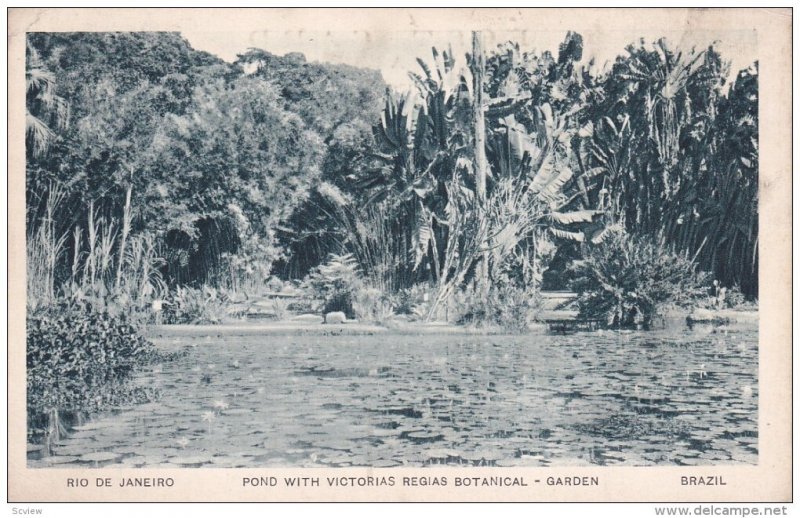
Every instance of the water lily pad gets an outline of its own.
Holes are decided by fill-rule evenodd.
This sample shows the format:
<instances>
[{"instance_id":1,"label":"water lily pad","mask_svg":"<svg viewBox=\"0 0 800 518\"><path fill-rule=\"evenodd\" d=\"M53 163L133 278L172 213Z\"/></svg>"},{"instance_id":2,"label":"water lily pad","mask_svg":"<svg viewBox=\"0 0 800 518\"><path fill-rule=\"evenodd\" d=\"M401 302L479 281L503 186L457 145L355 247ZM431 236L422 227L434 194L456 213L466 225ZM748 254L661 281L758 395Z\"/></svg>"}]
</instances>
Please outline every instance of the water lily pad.
<instances>
[{"instance_id":1,"label":"water lily pad","mask_svg":"<svg viewBox=\"0 0 800 518\"><path fill-rule=\"evenodd\" d=\"M151 447L139 447L134 453L140 456L151 457L165 457L176 456L180 454L181 450L175 448L171 448L163 447L165 448ZM170 441L170 445L171 443L174 441Z\"/></svg>"},{"instance_id":2,"label":"water lily pad","mask_svg":"<svg viewBox=\"0 0 800 518\"><path fill-rule=\"evenodd\" d=\"M234 466L242 463L242 459L239 457L235 457L228 455L216 455L210 458L211 464L218 466Z\"/></svg>"},{"instance_id":3,"label":"water lily pad","mask_svg":"<svg viewBox=\"0 0 800 518\"><path fill-rule=\"evenodd\" d=\"M282 467L292 465L285 458L281 457L274 457L268 459L264 461L262 465L269 466L278 466Z\"/></svg>"},{"instance_id":4,"label":"water lily pad","mask_svg":"<svg viewBox=\"0 0 800 518\"><path fill-rule=\"evenodd\" d=\"M104 421L93 421L85 424L72 427L72 430L81 431L92 431L110 427L116 424L112 421L102 420ZM74 432L71 436L75 436Z\"/></svg>"},{"instance_id":5,"label":"water lily pad","mask_svg":"<svg viewBox=\"0 0 800 518\"><path fill-rule=\"evenodd\" d=\"M252 409L240 408L234 408L232 409L227 409L222 411L221 414L229 416L240 415L246 415L251 414L254 412Z\"/></svg>"},{"instance_id":6,"label":"water lily pad","mask_svg":"<svg viewBox=\"0 0 800 518\"><path fill-rule=\"evenodd\" d=\"M758 460L758 456L756 454L752 454L745 452L734 452L731 456L731 461L738 463L753 464L757 464Z\"/></svg>"},{"instance_id":7,"label":"water lily pad","mask_svg":"<svg viewBox=\"0 0 800 518\"><path fill-rule=\"evenodd\" d=\"M91 430L83 430L73 431L68 434L68 439L80 440L93 439L97 434L96 428Z\"/></svg>"},{"instance_id":8,"label":"water lily pad","mask_svg":"<svg viewBox=\"0 0 800 518\"><path fill-rule=\"evenodd\" d=\"M155 457L135 456L130 457L122 458L121 462L123 465L127 465L137 467L156 464L163 462L163 457Z\"/></svg>"},{"instance_id":9,"label":"water lily pad","mask_svg":"<svg viewBox=\"0 0 800 518\"><path fill-rule=\"evenodd\" d=\"M435 432L423 431L413 431L405 433L405 437L409 440L417 444L440 441L444 438L443 434Z\"/></svg>"},{"instance_id":10,"label":"water lily pad","mask_svg":"<svg viewBox=\"0 0 800 518\"><path fill-rule=\"evenodd\" d=\"M120 458L121 454L113 452L103 451L96 452L88 453L81 455L79 460L82 462L93 462L97 463L102 462L107 462L114 461Z\"/></svg>"},{"instance_id":11,"label":"water lily pad","mask_svg":"<svg viewBox=\"0 0 800 518\"><path fill-rule=\"evenodd\" d=\"M177 457L169 458L169 463L170 463L184 467L199 466L203 464L210 463L213 459L209 456L202 455L204 456Z\"/></svg>"},{"instance_id":12,"label":"water lily pad","mask_svg":"<svg viewBox=\"0 0 800 518\"><path fill-rule=\"evenodd\" d=\"M41 460L42 464L56 465L75 462L79 460L79 457L75 456L59 455L54 456L46 457Z\"/></svg>"},{"instance_id":13,"label":"water lily pad","mask_svg":"<svg viewBox=\"0 0 800 518\"><path fill-rule=\"evenodd\" d=\"M327 461L328 465L339 467L346 467L353 466L353 459L349 457L344 457L340 456L338 457L328 458Z\"/></svg>"},{"instance_id":14,"label":"water lily pad","mask_svg":"<svg viewBox=\"0 0 800 518\"><path fill-rule=\"evenodd\" d=\"M367 463L370 466L376 468L383 468L396 467L402 464L396 460L388 459L379 459L377 460L372 460Z\"/></svg>"},{"instance_id":15,"label":"water lily pad","mask_svg":"<svg viewBox=\"0 0 800 518\"><path fill-rule=\"evenodd\" d=\"M54 450L55 454L59 455L70 456L81 456L93 450L97 449L95 444L88 442L83 444L78 445L78 444L62 447L56 447Z\"/></svg>"},{"instance_id":16,"label":"water lily pad","mask_svg":"<svg viewBox=\"0 0 800 518\"><path fill-rule=\"evenodd\" d=\"M536 466L540 465L540 460L532 457L513 457L496 460L496 467L525 467Z\"/></svg>"},{"instance_id":17,"label":"water lily pad","mask_svg":"<svg viewBox=\"0 0 800 518\"><path fill-rule=\"evenodd\" d=\"M291 449L286 449L285 452L289 455L301 455L305 454L307 450L302 448L289 448Z\"/></svg>"},{"instance_id":18,"label":"water lily pad","mask_svg":"<svg viewBox=\"0 0 800 518\"><path fill-rule=\"evenodd\" d=\"M259 457L265 455L265 450L242 450L244 451L233 452L232 455L239 457Z\"/></svg>"},{"instance_id":19,"label":"water lily pad","mask_svg":"<svg viewBox=\"0 0 800 518\"><path fill-rule=\"evenodd\" d=\"M399 432L395 429L379 428L372 428L369 433L369 436L374 437L386 437L399 436Z\"/></svg>"},{"instance_id":20,"label":"water lily pad","mask_svg":"<svg viewBox=\"0 0 800 518\"><path fill-rule=\"evenodd\" d=\"M326 449L338 451L349 451L353 447L353 443L349 441L335 440L331 440L327 441L320 441L319 446Z\"/></svg>"},{"instance_id":21,"label":"water lily pad","mask_svg":"<svg viewBox=\"0 0 800 518\"><path fill-rule=\"evenodd\" d=\"M445 459L449 457L457 457L460 455L458 451L451 449L433 449L425 451L425 454L430 458L438 458Z\"/></svg>"}]
</instances>

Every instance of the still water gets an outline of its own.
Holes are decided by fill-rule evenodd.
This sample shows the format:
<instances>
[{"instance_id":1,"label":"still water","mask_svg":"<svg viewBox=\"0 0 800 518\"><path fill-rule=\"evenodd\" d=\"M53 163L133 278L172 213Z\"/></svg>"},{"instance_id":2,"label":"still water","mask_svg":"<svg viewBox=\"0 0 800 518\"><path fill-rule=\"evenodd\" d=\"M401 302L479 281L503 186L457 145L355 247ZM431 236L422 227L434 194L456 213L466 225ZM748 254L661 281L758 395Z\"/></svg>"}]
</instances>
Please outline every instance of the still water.
<instances>
[{"instance_id":1,"label":"still water","mask_svg":"<svg viewBox=\"0 0 800 518\"><path fill-rule=\"evenodd\" d=\"M161 401L104 414L75 429L56 448L54 458L28 461L30 466L175 467L256 467L435 466L710 465L758 463L758 334L755 328L702 329L647 332L590 332L567 335L482 336L468 335L278 336L163 338L155 341L166 352L188 348L188 355L143 372L136 382L161 388Z\"/></svg>"}]
</instances>

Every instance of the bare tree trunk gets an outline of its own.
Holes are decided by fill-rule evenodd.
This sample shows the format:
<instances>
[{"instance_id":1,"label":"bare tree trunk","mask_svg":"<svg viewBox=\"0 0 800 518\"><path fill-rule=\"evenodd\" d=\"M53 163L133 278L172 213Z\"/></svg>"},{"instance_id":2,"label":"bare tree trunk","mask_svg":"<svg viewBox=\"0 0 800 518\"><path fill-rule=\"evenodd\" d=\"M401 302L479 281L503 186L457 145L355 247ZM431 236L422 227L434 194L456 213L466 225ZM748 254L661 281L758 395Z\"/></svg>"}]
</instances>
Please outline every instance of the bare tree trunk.
<instances>
[{"instance_id":1,"label":"bare tree trunk","mask_svg":"<svg viewBox=\"0 0 800 518\"><path fill-rule=\"evenodd\" d=\"M483 81L485 66L485 57L482 49L481 34L477 31L472 31L472 61L471 65L473 78L473 90L474 94L473 107L474 130L475 134L474 143L476 194L476 208L478 219L482 219L486 201L486 181L488 166L486 155L486 132L484 114L484 104ZM488 252L484 252L476 269L476 285L482 291L486 289L489 275Z\"/></svg>"}]
</instances>

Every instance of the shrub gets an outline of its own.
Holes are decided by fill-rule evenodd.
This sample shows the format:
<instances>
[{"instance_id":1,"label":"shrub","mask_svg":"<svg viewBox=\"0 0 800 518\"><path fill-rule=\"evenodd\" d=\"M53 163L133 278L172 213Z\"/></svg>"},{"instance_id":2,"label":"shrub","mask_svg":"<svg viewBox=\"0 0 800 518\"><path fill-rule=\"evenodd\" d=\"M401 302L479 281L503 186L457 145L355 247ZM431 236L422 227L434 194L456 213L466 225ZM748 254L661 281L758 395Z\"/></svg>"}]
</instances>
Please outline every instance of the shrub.
<instances>
[{"instance_id":1,"label":"shrub","mask_svg":"<svg viewBox=\"0 0 800 518\"><path fill-rule=\"evenodd\" d=\"M280 298L274 298L271 303L272 309L275 315L278 320L283 320L287 318L290 314L289 308L290 304L286 299Z\"/></svg>"},{"instance_id":2,"label":"shrub","mask_svg":"<svg viewBox=\"0 0 800 518\"><path fill-rule=\"evenodd\" d=\"M722 292L725 288L720 288L720 295L722 295L723 301L724 306L728 308L739 308L746 305L747 301L744 295L738 287L734 286L734 287L727 290L726 292Z\"/></svg>"},{"instance_id":3,"label":"shrub","mask_svg":"<svg viewBox=\"0 0 800 518\"><path fill-rule=\"evenodd\" d=\"M301 288L311 310L323 313L334 311L343 311L348 318L355 318L356 314L353 305L356 292L364 286L360 278L356 261L351 254L339 255L332 254L327 263L314 268L303 281Z\"/></svg>"},{"instance_id":4,"label":"shrub","mask_svg":"<svg viewBox=\"0 0 800 518\"><path fill-rule=\"evenodd\" d=\"M602 319L610 327L649 327L663 306L669 304L682 305L692 302L705 294L707 287L707 275L696 271L694 263L646 240L633 238L622 232L615 232L600 244L586 250L584 259L573 262L571 267L576 276L570 285L578 294L579 317Z\"/></svg>"},{"instance_id":5,"label":"shrub","mask_svg":"<svg viewBox=\"0 0 800 518\"><path fill-rule=\"evenodd\" d=\"M229 306L229 301L224 293L214 288L207 286L201 288L183 287L178 286L166 299L163 303L163 318L165 323L174 324L218 324L226 317Z\"/></svg>"},{"instance_id":6,"label":"shrub","mask_svg":"<svg viewBox=\"0 0 800 518\"><path fill-rule=\"evenodd\" d=\"M746 299L738 287L727 288L723 286L715 280L705 300L700 302L699 306L710 309L721 310L721 309L740 308L745 305Z\"/></svg>"},{"instance_id":7,"label":"shrub","mask_svg":"<svg viewBox=\"0 0 800 518\"><path fill-rule=\"evenodd\" d=\"M353 292L353 308L355 316L359 320L381 324L386 324L395 315L395 302L393 297L384 293L379 289L366 286L363 286Z\"/></svg>"},{"instance_id":8,"label":"shrub","mask_svg":"<svg viewBox=\"0 0 800 518\"><path fill-rule=\"evenodd\" d=\"M409 288L401 290L394 296L395 302L395 310L397 314L409 315L416 317L424 317L427 313L430 297L431 288L427 285L419 284Z\"/></svg>"},{"instance_id":9,"label":"shrub","mask_svg":"<svg viewBox=\"0 0 800 518\"><path fill-rule=\"evenodd\" d=\"M533 322L538 312L540 300L535 290L516 287L512 285L492 286L485 295L477 293L473 290L466 290L458 293L453 300L457 324L470 324L478 326L497 326L506 331L513 332L524 332L528 330L529 324Z\"/></svg>"},{"instance_id":10,"label":"shrub","mask_svg":"<svg viewBox=\"0 0 800 518\"><path fill-rule=\"evenodd\" d=\"M125 405L154 399L157 395L152 389L132 386L129 382L138 367L162 358L153 345L139 334L137 328L124 312L113 315L104 309L98 309L90 303L82 303L62 299L56 303L30 311L27 321L27 410L29 430L37 430L47 437L58 431L62 416L83 415L117 405Z\"/></svg>"}]
</instances>

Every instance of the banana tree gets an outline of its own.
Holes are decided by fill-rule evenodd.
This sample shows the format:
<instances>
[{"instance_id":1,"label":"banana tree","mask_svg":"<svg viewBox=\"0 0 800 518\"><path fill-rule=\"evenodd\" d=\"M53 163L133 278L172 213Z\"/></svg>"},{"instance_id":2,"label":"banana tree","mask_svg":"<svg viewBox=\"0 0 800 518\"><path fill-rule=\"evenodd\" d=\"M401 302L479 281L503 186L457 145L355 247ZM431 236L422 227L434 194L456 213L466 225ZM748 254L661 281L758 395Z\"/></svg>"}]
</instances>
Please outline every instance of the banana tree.
<instances>
[{"instance_id":1,"label":"banana tree","mask_svg":"<svg viewBox=\"0 0 800 518\"><path fill-rule=\"evenodd\" d=\"M699 52L670 49L663 39L651 46L628 47L629 56L619 58L608 76L601 80L605 100L597 105L589 131L591 144L584 149L585 161L591 169L599 171L598 191L613 219L632 233L649 235L698 263L702 269L714 272L716 278L726 286L738 285L751 297L757 292L757 121L757 70L742 73L725 95L723 88L728 67L712 47Z\"/></svg>"},{"instance_id":2,"label":"banana tree","mask_svg":"<svg viewBox=\"0 0 800 518\"><path fill-rule=\"evenodd\" d=\"M420 60L421 74L411 73L417 87L416 93L390 97L375 133L385 168L364 179L364 184L375 191L369 201L392 200L397 210L410 224L413 268L427 268L436 291L429 317L451 293L475 275L479 264L487 266L487 280L496 283L507 258L524 248L536 251L536 240L549 239L583 240L584 235L573 227L597 222L603 211L590 203L586 195L589 178L575 157L573 141L579 138L574 106L564 111L562 99L556 112L548 102L533 104L534 88L519 80L521 69L529 65L516 51L502 51L507 66L499 67L494 56L485 67L489 75L480 83L475 80L479 59L467 55L467 66L461 65L449 51L440 53L434 48L432 67ZM481 97L480 110L484 123L481 140L476 133L476 100ZM484 177L478 162L483 160L475 145L483 141L477 148L485 153Z\"/></svg>"}]
</instances>

